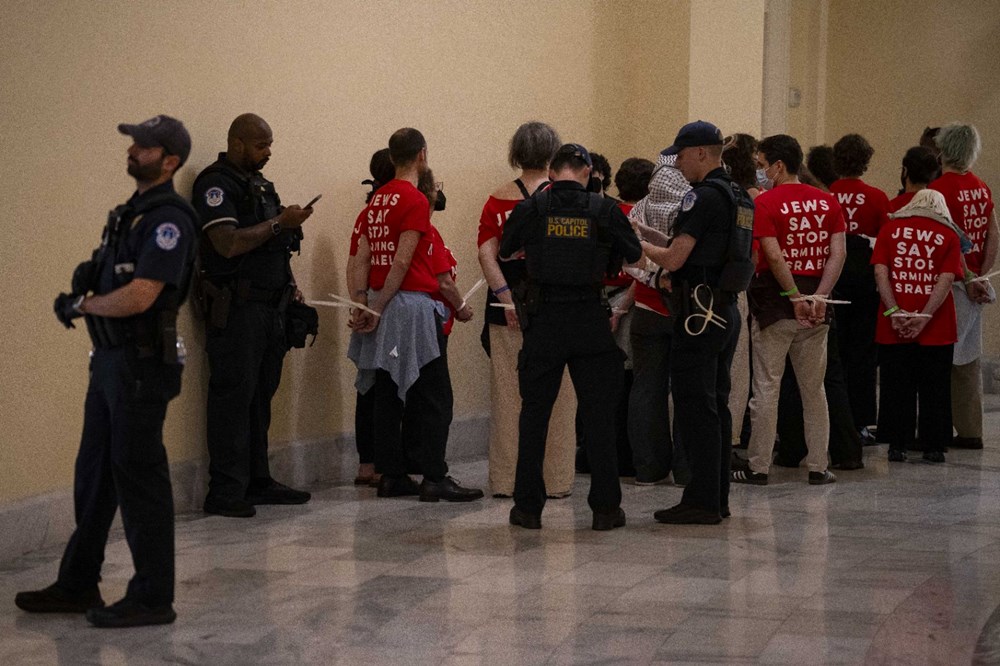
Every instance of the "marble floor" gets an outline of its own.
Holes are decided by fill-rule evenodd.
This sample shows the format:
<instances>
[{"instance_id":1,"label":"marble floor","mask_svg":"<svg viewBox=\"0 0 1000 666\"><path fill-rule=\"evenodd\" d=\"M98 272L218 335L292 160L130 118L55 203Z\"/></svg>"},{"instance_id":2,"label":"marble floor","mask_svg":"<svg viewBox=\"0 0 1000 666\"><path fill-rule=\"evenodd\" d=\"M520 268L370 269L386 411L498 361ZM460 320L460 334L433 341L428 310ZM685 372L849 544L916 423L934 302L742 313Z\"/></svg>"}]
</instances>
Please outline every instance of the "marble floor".
<instances>
[{"instance_id":1,"label":"marble floor","mask_svg":"<svg viewBox=\"0 0 1000 666\"><path fill-rule=\"evenodd\" d=\"M808 487L805 470L776 470L768 487L734 486L731 518L718 526L662 526L652 521L651 512L677 502L679 488L623 486L628 527L610 532L592 532L586 500L587 477L579 476L573 497L548 503L541 532L508 527L509 500L488 499L470 504L420 504L413 498L377 500L374 490L345 485L315 489L314 501L303 507L263 507L255 519L229 519L192 514L178 516L176 624L118 631L91 629L81 616L32 616L15 609L14 591L44 586L54 579L60 550L51 549L20 558L0 572L0 664L332 664L821 663L1000 663L1000 436L992 436L984 452L954 451L945 465L887 464L885 446L866 449L866 470L840 473L840 482L830 486ZM132 568L126 546L119 533L108 546L103 595L109 602L121 596ZM485 461L453 464L453 474L472 486L485 484ZM990 433L1000 433L1000 414L988 414Z\"/></svg>"}]
</instances>

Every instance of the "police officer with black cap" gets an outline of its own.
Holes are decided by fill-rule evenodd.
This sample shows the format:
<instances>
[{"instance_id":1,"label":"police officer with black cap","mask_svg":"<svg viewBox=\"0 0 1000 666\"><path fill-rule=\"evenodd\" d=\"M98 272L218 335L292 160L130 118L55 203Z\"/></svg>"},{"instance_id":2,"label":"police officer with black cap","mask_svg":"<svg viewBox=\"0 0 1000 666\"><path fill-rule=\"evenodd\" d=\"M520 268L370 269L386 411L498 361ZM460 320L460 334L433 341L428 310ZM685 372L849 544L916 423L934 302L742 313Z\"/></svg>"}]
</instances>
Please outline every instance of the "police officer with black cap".
<instances>
[{"instance_id":1,"label":"police officer with black cap","mask_svg":"<svg viewBox=\"0 0 1000 666\"><path fill-rule=\"evenodd\" d=\"M283 361L288 348L285 312L291 300L302 302L301 292L296 288L290 265L291 252L299 250L302 223L312 214L312 207L282 206L273 184L259 172L269 159L273 137L269 124L255 114L242 114L233 121L228 132L227 151L198 175L193 187L192 200L201 220L201 265L207 317L207 349L210 371L207 417L207 440L210 459L209 491L203 506L204 512L231 517L253 517L257 504L300 504L309 501L311 494L282 485L271 477L268 460L268 436L271 402L279 384Z\"/></svg>"},{"instance_id":2,"label":"police officer with black cap","mask_svg":"<svg viewBox=\"0 0 1000 666\"><path fill-rule=\"evenodd\" d=\"M85 612L89 622L99 627L124 627L174 622L174 506L162 430L168 402L180 392L183 359L178 357L177 312L187 293L196 245L195 212L173 189L172 177L190 154L190 137L180 121L162 114L138 125L119 124L118 130L134 140L128 150L127 169L138 185L130 200L111 211L99 249L74 272L71 293L60 294L54 305L56 317L68 328L75 328L73 320L84 316L93 346L81 444L75 467L74 494L76 528L65 550L56 583L42 590L17 593L15 604L29 613ZM106 608L98 587L108 533L118 507L136 571L122 600Z\"/></svg>"},{"instance_id":3,"label":"police officer with black cap","mask_svg":"<svg viewBox=\"0 0 1000 666\"><path fill-rule=\"evenodd\" d=\"M750 260L753 220L753 202L745 190L731 180L722 163L723 135L715 125L698 120L682 127L673 144L662 153L677 156L676 167L693 186L683 199L671 243L665 248L642 242L645 255L671 272L671 313L676 317L671 360L671 385L675 408L675 433L686 449L691 468L691 478L678 505L653 514L658 522L673 524L716 524L729 515L728 503L732 421L728 406L731 384L730 369L741 324L735 296L748 287L754 268Z\"/></svg>"},{"instance_id":4,"label":"police officer with black cap","mask_svg":"<svg viewBox=\"0 0 1000 666\"><path fill-rule=\"evenodd\" d=\"M611 333L608 308L601 300L602 282L606 274L617 275L623 258L634 263L641 255L638 239L615 201L587 191L593 165L588 150L577 144L566 144L557 151L550 164L551 189L539 192L517 205L504 225L499 256L508 258L524 250L527 279L523 284L512 286L524 340L517 368L522 401L514 497L515 504L510 513L510 524L539 530L546 494L542 471L548 421L567 365L577 395L591 471L591 489L587 500L594 513L592 527L596 530L608 530L625 525L617 467L615 412L623 382L622 354Z\"/></svg>"}]
</instances>

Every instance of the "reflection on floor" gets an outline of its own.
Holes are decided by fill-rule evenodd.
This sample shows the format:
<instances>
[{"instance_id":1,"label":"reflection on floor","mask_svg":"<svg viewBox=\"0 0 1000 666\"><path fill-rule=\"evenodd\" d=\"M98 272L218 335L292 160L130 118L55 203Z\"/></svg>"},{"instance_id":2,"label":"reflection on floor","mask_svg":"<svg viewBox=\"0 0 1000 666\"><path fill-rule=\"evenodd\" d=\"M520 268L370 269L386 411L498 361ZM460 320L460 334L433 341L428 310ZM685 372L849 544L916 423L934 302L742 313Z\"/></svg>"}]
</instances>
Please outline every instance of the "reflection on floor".
<instances>
[{"instance_id":1,"label":"reflection on floor","mask_svg":"<svg viewBox=\"0 0 1000 666\"><path fill-rule=\"evenodd\" d=\"M319 489L305 507L264 507L253 520L183 515L177 526L177 622L170 626L117 631L91 629L80 616L30 616L13 607L13 593L52 582L60 553L54 549L21 558L0 577L0 663L50 663L327 664L441 663L452 664L715 662L838 663L994 663L1000 652L1000 544L1000 437L991 437L984 452L951 451L946 465L887 464L885 446L866 449L866 470L840 473L840 483L823 487L808 487L805 470L776 470L768 487L734 487L733 517L719 526L670 527L653 523L651 512L677 502L679 488L624 486L628 527L603 534L591 531L585 477L579 477L573 497L548 503L540 533L507 526L508 500L489 499L468 505L420 504L414 498L377 500L373 490L342 486ZM120 597L131 570L127 547L119 534L108 548L103 595L109 602ZM485 462L455 464L454 475L473 485L485 483ZM991 432L1000 432L998 414L990 414Z\"/></svg>"}]
</instances>

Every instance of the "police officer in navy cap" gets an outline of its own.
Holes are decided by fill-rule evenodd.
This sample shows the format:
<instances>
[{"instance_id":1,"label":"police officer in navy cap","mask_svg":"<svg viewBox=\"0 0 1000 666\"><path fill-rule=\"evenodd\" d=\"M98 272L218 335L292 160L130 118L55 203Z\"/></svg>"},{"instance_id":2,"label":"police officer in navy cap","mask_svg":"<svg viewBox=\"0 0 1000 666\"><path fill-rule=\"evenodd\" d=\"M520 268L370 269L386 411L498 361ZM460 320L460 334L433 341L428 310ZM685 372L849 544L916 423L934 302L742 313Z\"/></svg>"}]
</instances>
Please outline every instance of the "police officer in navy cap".
<instances>
[{"instance_id":1,"label":"police officer in navy cap","mask_svg":"<svg viewBox=\"0 0 1000 666\"><path fill-rule=\"evenodd\" d=\"M284 357L289 348L285 330L285 313L290 300L303 301L294 281L290 261L292 252L297 252L302 238L301 226L314 210L296 205L282 206L273 184L259 172L269 160L273 138L270 126L256 114L238 115L229 128L226 151L196 177L191 198L200 218L202 271L207 317L206 349L210 368L207 414L207 441L210 459L209 491L203 506L205 512L230 517L252 517L258 504L300 504L308 501L311 494L283 485L271 478L268 459L268 432L271 416L271 401L279 385Z\"/></svg>"},{"instance_id":2,"label":"police officer in navy cap","mask_svg":"<svg viewBox=\"0 0 1000 666\"><path fill-rule=\"evenodd\" d=\"M177 312L187 293L196 247L195 212L174 190L172 178L190 154L190 137L180 121L162 114L138 125L119 124L118 130L134 140L127 152L127 173L135 179L138 188L128 201L110 212L100 247L73 274L71 293L61 293L54 303L56 317L68 328L75 328L74 320L84 316L93 347L81 442L75 468L74 497L76 527L65 550L56 582L43 590L17 593L14 603L24 611L42 613L86 613L87 620L98 627L123 627L174 622L174 510L167 458L161 435L168 402L180 392L183 358L178 357ZM106 608L98 587L107 537L114 515L119 508L135 571L123 599Z\"/></svg>"},{"instance_id":3,"label":"police officer in navy cap","mask_svg":"<svg viewBox=\"0 0 1000 666\"><path fill-rule=\"evenodd\" d=\"M594 530L608 530L626 525L617 470L615 411L623 382L623 358L610 330L609 313L601 298L603 277L618 274L623 259L634 263L641 255L638 239L614 200L586 191L593 165L588 150L577 144L566 144L557 151L550 164L551 189L539 192L517 205L504 225L499 255L508 258L524 250L527 280L513 289L523 340L518 366L521 399L518 454L511 524L539 530L546 494L542 472L548 421L567 365L577 396L591 471L591 485L588 501L593 513Z\"/></svg>"},{"instance_id":4,"label":"police officer in navy cap","mask_svg":"<svg viewBox=\"0 0 1000 666\"><path fill-rule=\"evenodd\" d=\"M654 513L656 521L675 524L716 524L729 515L728 503L732 421L728 406L731 385L730 369L741 323L736 304L736 294L746 289L754 272L750 257L754 203L744 189L732 181L722 164L723 133L711 123L699 121L682 126L673 144L662 153L676 156L676 167L693 186L682 201L671 244L665 248L642 241L642 248L648 257L669 271L672 288L670 309L676 320L671 357L671 384L675 408L675 433L686 448L692 474L679 505Z\"/></svg>"}]
</instances>

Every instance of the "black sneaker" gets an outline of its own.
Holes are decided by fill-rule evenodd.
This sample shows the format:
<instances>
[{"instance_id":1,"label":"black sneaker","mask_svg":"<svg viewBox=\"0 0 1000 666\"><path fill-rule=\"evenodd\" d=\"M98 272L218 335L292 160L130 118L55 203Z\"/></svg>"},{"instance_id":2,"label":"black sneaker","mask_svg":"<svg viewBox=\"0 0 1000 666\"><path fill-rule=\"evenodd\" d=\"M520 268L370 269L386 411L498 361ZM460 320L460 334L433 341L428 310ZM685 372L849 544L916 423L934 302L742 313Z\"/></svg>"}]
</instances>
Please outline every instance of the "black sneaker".
<instances>
[{"instance_id":1,"label":"black sneaker","mask_svg":"<svg viewBox=\"0 0 1000 666\"><path fill-rule=\"evenodd\" d=\"M511 510L509 516L509 521L511 525L519 526L526 529L530 529L534 530L541 529L541 519L540 514L531 514L521 509L515 505Z\"/></svg>"},{"instance_id":2,"label":"black sneaker","mask_svg":"<svg viewBox=\"0 0 1000 666\"><path fill-rule=\"evenodd\" d=\"M850 471L862 469L864 468L864 463L860 460L851 460L832 464L831 463L831 468L843 471Z\"/></svg>"},{"instance_id":3,"label":"black sneaker","mask_svg":"<svg viewBox=\"0 0 1000 666\"><path fill-rule=\"evenodd\" d=\"M437 502L441 500L452 502L463 502L481 499L484 495L483 490L462 487L457 481L449 476L439 481L433 481L424 477L419 489L419 502Z\"/></svg>"},{"instance_id":4,"label":"black sneaker","mask_svg":"<svg viewBox=\"0 0 1000 666\"><path fill-rule=\"evenodd\" d=\"M86 618L93 626L101 628L122 628L173 623L176 618L176 613L170 604L152 607L125 598L105 608L93 608L87 611Z\"/></svg>"},{"instance_id":5,"label":"black sneaker","mask_svg":"<svg viewBox=\"0 0 1000 666\"><path fill-rule=\"evenodd\" d=\"M252 504L247 500L236 498L228 498L214 497L210 495L206 497L203 506L203 511L207 514L211 514L229 517L234 517L243 518L255 516L256 510Z\"/></svg>"},{"instance_id":6,"label":"black sneaker","mask_svg":"<svg viewBox=\"0 0 1000 666\"><path fill-rule=\"evenodd\" d=\"M731 482L744 484L759 485L763 486L768 484L768 474L764 473L756 473L748 468L746 469L739 469L731 471L730 478Z\"/></svg>"},{"instance_id":7,"label":"black sneaker","mask_svg":"<svg viewBox=\"0 0 1000 666\"><path fill-rule=\"evenodd\" d=\"M888 462L907 462L907 454L905 450L895 449L890 448L888 452Z\"/></svg>"},{"instance_id":8,"label":"black sneaker","mask_svg":"<svg viewBox=\"0 0 1000 666\"><path fill-rule=\"evenodd\" d=\"M955 436L950 445L953 448L961 449L980 450L984 448L982 437L967 437Z\"/></svg>"},{"instance_id":9,"label":"black sneaker","mask_svg":"<svg viewBox=\"0 0 1000 666\"><path fill-rule=\"evenodd\" d=\"M376 496L385 498L418 495L420 494L420 488L416 482L410 477L405 475L398 477L393 477L383 474L379 482Z\"/></svg>"},{"instance_id":10,"label":"black sneaker","mask_svg":"<svg viewBox=\"0 0 1000 666\"><path fill-rule=\"evenodd\" d=\"M623 509L618 508L610 511L593 511L592 529L596 531L609 531L616 528L626 526L626 515Z\"/></svg>"},{"instance_id":11,"label":"black sneaker","mask_svg":"<svg viewBox=\"0 0 1000 666\"><path fill-rule=\"evenodd\" d=\"M939 451L926 451L922 456L924 461L930 463L945 463L945 456L943 452Z\"/></svg>"},{"instance_id":12,"label":"black sneaker","mask_svg":"<svg viewBox=\"0 0 1000 666\"><path fill-rule=\"evenodd\" d=\"M875 435L870 431L868 427L862 427L859 431L859 437L861 440L863 446L873 446L877 445L877 439Z\"/></svg>"},{"instance_id":13,"label":"black sneaker","mask_svg":"<svg viewBox=\"0 0 1000 666\"><path fill-rule=\"evenodd\" d=\"M834 483L837 481L836 476L828 470L824 470L823 472L809 472L808 484L813 485L824 485Z\"/></svg>"},{"instance_id":14,"label":"black sneaker","mask_svg":"<svg viewBox=\"0 0 1000 666\"><path fill-rule=\"evenodd\" d=\"M728 506L723 506L720 510L720 515L722 519L727 519L731 517L731 512Z\"/></svg>"},{"instance_id":15,"label":"black sneaker","mask_svg":"<svg viewBox=\"0 0 1000 666\"><path fill-rule=\"evenodd\" d=\"M311 493L293 489L272 479L265 483L251 483L246 494L246 501L253 505L295 505L307 503L311 498Z\"/></svg>"},{"instance_id":16,"label":"black sneaker","mask_svg":"<svg viewBox=\"0 0 1000 666\"><path fill-rule=\"evenodd\" d=\"M679 504L673 507L655 512L654 519L658 522L666 524L701 524L714 525L720 523L722 519L721 515L702 508L689 505Z\"/></svg>"},{"instance_id":17,"label":"black sneaker","mask_svg":"<svg viewBox=\"0 0 1000 666\"><path fill-rule=\"evenodd\" d=\"M92 608L103 608L105 604L96 586L86 592L72 592L55 583L43 589L35 591L18 592L15 597L15 605L22 610L34 613L84 613Z\"/></svg>"}]
</instances>

